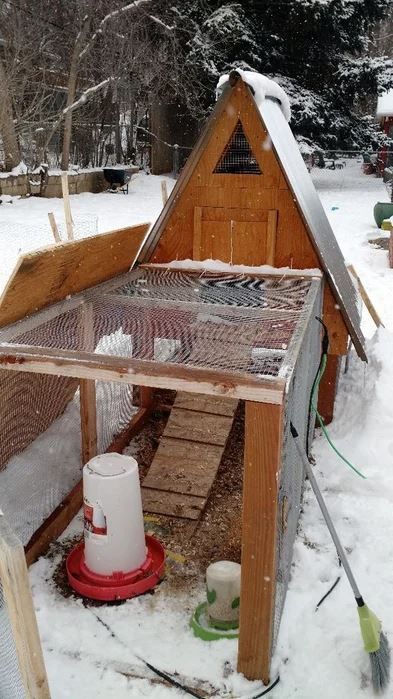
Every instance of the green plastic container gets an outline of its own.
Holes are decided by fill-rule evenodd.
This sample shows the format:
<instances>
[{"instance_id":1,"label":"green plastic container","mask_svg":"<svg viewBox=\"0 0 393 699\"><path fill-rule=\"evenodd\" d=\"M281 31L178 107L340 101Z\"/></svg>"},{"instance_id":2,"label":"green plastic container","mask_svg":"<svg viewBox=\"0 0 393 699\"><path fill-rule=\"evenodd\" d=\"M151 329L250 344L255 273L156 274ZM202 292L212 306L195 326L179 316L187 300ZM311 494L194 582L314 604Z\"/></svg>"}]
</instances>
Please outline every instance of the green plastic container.
<instances>
[{"instance_id":1,"label":"green plastic container","mask_svg":"<svg viewBox=\"0 0 393 699\"><path fill-rule=\"evenodd\" d=\"M393 203L385 202L377 202L374 207L374 218L376 223L379 229L381 227L382 223L385 219L389 219L393 214Z\"/></svg>"},{"instance_id":2,"label":"green plastic container","mask_svg":"<svg viewBox=\"0 0 393 699\"><path fill-rule=\"evenodd\" d=\"M207 609L207 602L204 602L197 607L190 621L190 625L195 635L205 641L211 641L223 639L233 639L238 638L239 633L238 629L218 629L211 626L209 620Z\"/></svg>"}]
</instances>

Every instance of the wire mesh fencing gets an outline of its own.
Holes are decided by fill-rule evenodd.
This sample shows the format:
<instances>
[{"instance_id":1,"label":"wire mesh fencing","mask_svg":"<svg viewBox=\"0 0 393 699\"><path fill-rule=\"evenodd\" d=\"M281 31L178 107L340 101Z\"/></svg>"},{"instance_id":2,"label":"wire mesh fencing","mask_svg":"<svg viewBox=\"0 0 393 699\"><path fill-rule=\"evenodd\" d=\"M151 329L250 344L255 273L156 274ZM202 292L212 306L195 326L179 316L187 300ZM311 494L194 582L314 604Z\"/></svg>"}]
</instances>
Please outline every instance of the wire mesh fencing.
<instances>
[{"instance_id":1,"label":"wire mesh fencing","mask_svg":"<svg viewBox=\"0 0 393 699\"><path fill-rule=\"evenodd\" d=\"M156 343L173 343L177 351L168 354L165 361L184 366L213 370L236 375L260 377L276 377L284 363L296 327L304 323L309 311L309 293L313 297L312 280L301 277L256 279L248 276L195 275L179 271L170 271L156 268L133 271L122 278L96 288L39 313L31 326L28 321L17 325L11 339L13 343L26 347L44 347L50 356L58 350L70 352L77 363L79 352L102 353L109 357L158 361L154 348Z\"/></svg>"},{"instance_id":2,"label":"wire mesh fencing","mask_svg":"<svg viewBox=\"0 0 393 699\"><path fill-rule=\"evenodd\" d=\"M2 583L0 578L0 695L1 699L27 699L24 685L20 670L16 647L11 625L4 591Z\"/></svg>"},{"instance_id":3,"label":"wire mesh fencing","mask_svg":"<svg viewBox=\"0 0 393 699\"><path fill-rule=\"evenodd\" d=\"M3 399L0 408L0 505L12 527L25 546L37 530L68 494L81 478L81 434L79 384L78 379L29 373L21 374L1 369L0 374L0 391ZM114 439L128 424L136 410L132 403L132 386L96 381L97 415L97 444L99 452L106 452Z\"/></svg>"},{"instance_id":4,"label":"wire mesh fencing","mask_svg":"<svg viewBox=\"0 0 393 699\"><path fill-rule=\"evenodd\" d=\"M290 422L294 424L304 444L307 440L307 435L312 438L315 422L315 415L310 412L310 400L313 382L318 368L320 357L320 325L316 318L321 312L321 292L314 301L309 323L303 337L286 393L284 420L284 433L283 437L281 471L279 476L278 495L277 546L276 558L277 562L273 643L276 643L287 590L291 575L293 548L297 532L304 482L304 470L293 439L290 432Z\"/></svg>"}]
</instances>

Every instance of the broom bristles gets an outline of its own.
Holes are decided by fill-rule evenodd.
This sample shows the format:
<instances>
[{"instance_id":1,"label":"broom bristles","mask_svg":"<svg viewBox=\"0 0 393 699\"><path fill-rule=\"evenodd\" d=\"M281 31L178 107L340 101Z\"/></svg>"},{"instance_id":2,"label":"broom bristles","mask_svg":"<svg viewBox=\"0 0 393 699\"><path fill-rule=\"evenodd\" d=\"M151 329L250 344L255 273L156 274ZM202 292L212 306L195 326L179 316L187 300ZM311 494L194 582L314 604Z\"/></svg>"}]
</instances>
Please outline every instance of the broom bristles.
<instances>
[{"instance_id":1,"label":"broom bristles","mask_svg":"<svg viewBox=\"0 0 393 699\"><path fill-rule=\"evenodd\" d=\"M391 658L390 649L387 638L382 631L380 634L380 646L377 651L369 653L371 666L372 683L374 690L377 694L382 693L387 687L389 683Z\"/></svg>"}]
</instances>

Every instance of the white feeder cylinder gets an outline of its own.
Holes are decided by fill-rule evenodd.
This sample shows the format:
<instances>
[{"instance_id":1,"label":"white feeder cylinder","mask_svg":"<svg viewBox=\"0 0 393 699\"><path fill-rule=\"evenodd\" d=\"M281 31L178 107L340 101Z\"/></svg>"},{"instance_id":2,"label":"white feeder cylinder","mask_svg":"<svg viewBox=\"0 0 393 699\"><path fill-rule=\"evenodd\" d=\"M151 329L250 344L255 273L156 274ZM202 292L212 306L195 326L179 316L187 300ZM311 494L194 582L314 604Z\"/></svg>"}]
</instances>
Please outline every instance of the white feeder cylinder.
<instances>
[{"instance_id":1,"label":"white feeder cylinder","mask_svg":"<svg viewBox=\"0 0 393 699\"><path fill-rule=\"evenodd\" d=\"M111 575L115 573L128 573L137 569L144 563L147 553L146 549L138 465L134 458L113 453L97 455L85 465L83 471L85 560L86 567L94 573L102 575Z\"/></svg>"},{"instance_id":2,"label":"white feeder cylinder","mask_svg":"<svg viewBox=\"0 0 393 699\"><path fill-rule=\"evenodd\" d=\"M240 564L230 561L223 560L213 563L209 565L206 571L207 598L208 610L211 625L220 628L234 628L238 627L239 617L241 570Z\"/></svg>"}]
</instances>

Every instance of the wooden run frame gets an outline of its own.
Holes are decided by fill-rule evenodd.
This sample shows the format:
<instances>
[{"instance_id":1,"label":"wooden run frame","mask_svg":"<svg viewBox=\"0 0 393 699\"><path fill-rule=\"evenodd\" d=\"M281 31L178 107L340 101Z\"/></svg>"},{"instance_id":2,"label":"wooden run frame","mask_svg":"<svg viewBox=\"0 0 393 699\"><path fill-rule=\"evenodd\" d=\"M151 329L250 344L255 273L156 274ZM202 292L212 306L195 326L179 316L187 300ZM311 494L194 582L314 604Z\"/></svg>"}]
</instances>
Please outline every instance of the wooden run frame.
<instances>
[{"instance_id":1,"label":"wooden run frame","mask_svg":"<svg viewBox=\"0 0 393 699\"><path fill-rule=\"evenodd\" d=\"M4 516L0 515L0 579L18 662L19 670L26 696L30 699L50 699L50 695L40 641L30 588L26 563L23 546L11 529Z\"/></svg>"},{"instance_id":2,"label":"wooden run frame","mask_svg":"<svg viewBox=\"0 0 393 699\"><path fill-rule=\"evenodd\" d=\"M131 384L149 389L160 388L246 400L243 511L242 557L242 582L238 669L250 679L262 679L267 684L269 677L274 622L277 519L277 474L280 469L285 393L291 373L292 360L296 360L303 338L303 332L294 335L288 348L291 357L284 376L264 379L251 376L233 375L223 372L129 358L119 358L86 352L76 352L8 344L12 337L12 327L6 329L7 344L0 344L0 367L15 371L52 374L79 378L81 382L81 414L83 459L87 460L96 454L95 405L95 380L106 380ZM82 504L82 486L80 482L36 533L27 546L27 559L29 564L48 547L49 543L63 531ZM108 451L120 451L147 420L154 405L148 392L146 401L142 399L140 409L124 432L115 439ZM277 278L301 276L313 280L310 289L311 298L316 298L321 282L317 275L293 272L286 274L263 274L255 276ZM90 321L88 296L84 311L83 333L89 333ZM311 302L302 322L306 326L310 321L313 304ZM221 273L193 269L186 272L216 276ZM103 285L106 290L116 284L116 279ZM37 317L25 322L36 323Z\"/></svg>"}]
</instances>

